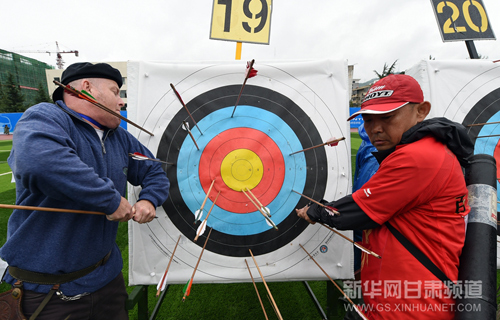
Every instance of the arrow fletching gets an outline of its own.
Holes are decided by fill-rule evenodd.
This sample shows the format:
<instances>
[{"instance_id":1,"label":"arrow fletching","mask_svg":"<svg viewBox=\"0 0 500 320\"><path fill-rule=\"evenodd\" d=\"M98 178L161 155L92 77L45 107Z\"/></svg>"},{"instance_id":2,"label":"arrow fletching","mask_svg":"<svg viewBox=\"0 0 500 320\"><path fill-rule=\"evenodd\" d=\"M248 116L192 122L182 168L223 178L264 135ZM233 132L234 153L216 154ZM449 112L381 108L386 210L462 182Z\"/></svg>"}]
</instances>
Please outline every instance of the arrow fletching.
<instances>
[{"instance_id":1,"label":"arrow fletching","mask_svg":"<svg viewBox=\"0 0 500 320\"><path fill-rule=\"evenodd\" d=\"M157 286L157 290L163 291L165 289L167 282L167 272L165 272L159 282Z\"/></svg>"},{"instance_id":2,"label":"arrow fletching","mask_svg":"<svg viewBox=\"0 0 500 320\"><path fill-rule=\"evenodd\" d=\"M206 220L203 220L203 221L200 225L197 230L197 235L195 239L194 240L196 241L198 237L202 235L205 232L206 228Z\"/></svg>"},{"instance_id":3,"label":"arrow fletching","mask_svg":"<svg viewBox=\"0 0 500 320\"><path fill-rule=\"evenodd\" d=\"M263 211L268 215L266 216L271 217L271 213L268 207L261 207L262 211Z\"/></svg>"},{"instance_id":4,"label":"arrow fletching","mask_svg":"<svg viewBox=\"0 0 500 320\"><path fill-rule=\"evenodd\" d=\"M204 211L199 209L197 210L196 210L194 214L195 218L195 223L199 221L201 219L203 212Z\"/></svg>"},{"instance_id":5,"label":"arrow fletching","mask_svg":"<svg viewBox=\"0 0 500 320\"><path fill-rule=\"evenodd\" d=\"M189 296L190 294L192 283L193 279L191 278L186 284L184 288L183 289L183 293L186 295L184 296Z\"/></svg>"},{"instance_id":6,"label":"arrow fletching","mask_svg":"<svg viewBox=\"0 0 500 320\"><path fill-rule=\"evenodd\" d=\"M246 73L246 78L251 78L255 76L256 76L258 71L255 69L253 67L254 60L247 62Z\"/></svg>"},{"instance_id":7,"label":"arrow fletching","mask_svg":"<svg viewBox=\"0 0 500 320\"><path fill-rule=\"evenodd\" d=\"M82 93L86 95L95 100L95 99L91 94L84 90L81 90Z\"/></svg>"},{"instance_id":8,"label":"arrow fletching","mask_svg":"<svg viewBox=\"0 0 500 320\"><path fill-rule=\"evenodd\" d=\"M151 159L146 156L138 152L136 152L128 154L135 160L141 160L139 161L147 160Z\"/></svg>"},{"instance_id":9,"label":"arrow fletching","mask_svg":"<svg viewBox=\"0 0 500 320\"><path fill-rule=\"evenodd\" d=\"M344 137L337 139L334 137L330 138L327 142L327 145L333 147L333 146L337 146L341 140L342 141L345 140L345 137Z\"/></svg>"}]
</instances>

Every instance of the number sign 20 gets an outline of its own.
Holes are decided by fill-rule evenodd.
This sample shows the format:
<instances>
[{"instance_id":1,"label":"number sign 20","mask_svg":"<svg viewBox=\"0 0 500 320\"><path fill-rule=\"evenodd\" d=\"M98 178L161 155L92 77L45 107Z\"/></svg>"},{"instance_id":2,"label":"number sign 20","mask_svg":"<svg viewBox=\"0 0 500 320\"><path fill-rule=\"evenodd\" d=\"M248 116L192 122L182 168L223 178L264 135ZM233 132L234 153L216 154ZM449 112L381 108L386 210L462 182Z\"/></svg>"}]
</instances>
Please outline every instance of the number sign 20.
<instances>
[{"instance_id":1,"label":"number sign 20","mask_svg":"<svg viewBox=\"0 0 500 320\"><path fill-rule=\"evenodd\" d=\"M265 44L269 44L271 9L272 0L214 0L213 6L211 30L210 38L213 39L238 41L239 42L248 42Z\"/></svg>"},{"instance_id":2,"label":"number sign 20","mask_svg":"<svg viewBox=\"0 0 500 320\"><path fill-rule=\"evenodd\" d=\"M443 41L458 41L478 39L496 39L491 28L482 0L431 0L433 5Z\"/></svg>"}]
</instances>

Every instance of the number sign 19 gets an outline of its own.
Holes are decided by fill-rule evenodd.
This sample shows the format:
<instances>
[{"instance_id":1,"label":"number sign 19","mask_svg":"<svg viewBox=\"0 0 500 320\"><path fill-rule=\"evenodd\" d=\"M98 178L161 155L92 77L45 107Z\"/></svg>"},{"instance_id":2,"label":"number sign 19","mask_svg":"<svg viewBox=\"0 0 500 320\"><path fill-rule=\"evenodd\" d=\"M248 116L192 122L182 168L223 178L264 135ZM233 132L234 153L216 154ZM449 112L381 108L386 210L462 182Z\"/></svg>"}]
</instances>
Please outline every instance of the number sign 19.
<instances>
[{"instance_id":1,"label":"number sign 19","mask_svg":"<svg viewBox=\"0 0 500 320\"><path fill-rule=\"evenodd\" d=\"M269 44L270 32L271 10L272 0L214 0L213 4L212 21L211 26L210 39L226 40L231 41L256 43L265 44Z\"/></svg>"},{"instance_id":2,"label":"number sign 19","mask_svg":"<svg viewBox=\"0 0 500 320\"><path fill-rule=\"evenodd\" d=\"M494 34L483 4L481 0L431 0L440 30L443 41L454 41L495 39Z\"/></svg>"}]
</instances>

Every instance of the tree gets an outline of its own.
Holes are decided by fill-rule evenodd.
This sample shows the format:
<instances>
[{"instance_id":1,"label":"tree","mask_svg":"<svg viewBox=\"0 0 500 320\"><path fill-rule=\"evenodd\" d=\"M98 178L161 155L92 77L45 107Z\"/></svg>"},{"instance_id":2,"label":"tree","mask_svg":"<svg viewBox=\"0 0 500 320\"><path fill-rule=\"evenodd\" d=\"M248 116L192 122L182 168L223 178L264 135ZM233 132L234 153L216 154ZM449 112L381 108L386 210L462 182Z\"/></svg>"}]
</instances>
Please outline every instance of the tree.
<instances>
[{"instance_id":1,"label":"tree","mask_svg":"<svg viewBox=\"0 0 500 320\"><path fill-rule=\"evenodd\" d=\"M0 112L9 113L20 112L24 112L26 109L25 101L25 97L21 91L19 86L14 79L14 76L10 73L8 73L7 81L2 87L3 95L2 109Z\"/></svg>"},{"instance_id":2,"label":"tree","mask_svg":"<svg viewBox=\"0 0 500 320\"><path fill-rule=\"evenodd\" d=\"M5 109L7 104L4 87L0 82L0 112L4 112Z\"/></svg>"},{"instance_id":3,"label":"tree","mask_svg":"<svg viewBox=\"0 0 500 320\"><path fill-rule=\"evenodd\" d=\"M391 66L389 67L385 62L384 65L382 73L378 73L376 70L372 70L375 72L379 79L381 79L389 75L394 73L395 66L398 60L395 60Z\"/></svg>"},{"instance_id":4,"label":"tree","mask_svg":"<svg viewBox=\"0 0 500 320\"><path fill-rule=\"evenodd\" d=\"M48 102L52 103L52 100L48 94L42 83L40 82L38 86L38 89L37 94L34 101L34 104L37 104L43 102Z\"/></svg>"}]
</instances>

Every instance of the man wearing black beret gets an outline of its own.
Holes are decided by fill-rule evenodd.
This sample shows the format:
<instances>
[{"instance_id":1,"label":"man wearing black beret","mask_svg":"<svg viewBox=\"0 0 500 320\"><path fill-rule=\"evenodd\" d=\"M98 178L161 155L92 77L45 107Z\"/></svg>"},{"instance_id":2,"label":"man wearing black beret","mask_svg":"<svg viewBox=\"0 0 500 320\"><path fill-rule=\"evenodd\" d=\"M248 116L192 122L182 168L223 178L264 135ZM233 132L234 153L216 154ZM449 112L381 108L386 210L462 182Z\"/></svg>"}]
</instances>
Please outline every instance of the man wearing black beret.
<instances>
[{"instance_id":1,"label":"man wearing black beret","mask_svg":"<svg viewBox=\"0 0 500 320\"><path fill-rule=\"evenodd\" d=\"M169 182L159 162L134 160L127 155L136 151L154 159L153 154L134 137L119 125L121 120L116 116L59 87L53 93L54 104L40 103L28 109L17 123L13 138L13 147L8 162L16 180L17 205L103 212L106 215L90 215L74 213L56 213L33 210L14 210L9 220L7 241L0 250L0 256L9 266L3 280L13 285L22 283L24 291L22 308L26 318L38 313L37 319L128 319L125 303L127 294L121 270L123 265L121 254L116 244L118 222L132 220L141 223L153 221L156 207L162 205L168 196ZM119 96L123 78L118 70L105 63L77 63L70 66L63 72L61 82L89 94L97 101L118 114L125 103ZM125 199L127 182L142 187L137 203L133 205Z\"/></svg>"}]
</instances>

